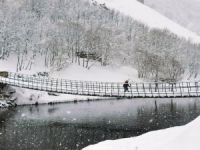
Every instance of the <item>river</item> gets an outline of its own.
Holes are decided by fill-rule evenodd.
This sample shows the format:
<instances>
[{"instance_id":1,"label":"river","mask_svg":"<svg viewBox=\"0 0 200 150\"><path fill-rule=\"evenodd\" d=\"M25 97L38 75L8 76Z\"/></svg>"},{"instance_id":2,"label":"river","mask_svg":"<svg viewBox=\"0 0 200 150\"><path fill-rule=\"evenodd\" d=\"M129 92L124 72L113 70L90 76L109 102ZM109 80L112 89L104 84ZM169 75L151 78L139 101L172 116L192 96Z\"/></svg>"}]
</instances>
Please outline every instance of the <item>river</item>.
<instances>
[{"instance_id":1,"label":"river","mask_svg":"<svg viewBox=\"0 0 200 150\"><path fill-rule=\"evenodd\" d=\"M75 150L79 150L91 144L106 140L124 138L136 136L151 131L176 126L183 125L191 121L200 115L200 98L185 98L183 99L136 99L114 100L93 101L89 102L70 103L51 105L27 106L21 106L10 109L0 109L0 150Z\"/></svg>"}]
</instances>

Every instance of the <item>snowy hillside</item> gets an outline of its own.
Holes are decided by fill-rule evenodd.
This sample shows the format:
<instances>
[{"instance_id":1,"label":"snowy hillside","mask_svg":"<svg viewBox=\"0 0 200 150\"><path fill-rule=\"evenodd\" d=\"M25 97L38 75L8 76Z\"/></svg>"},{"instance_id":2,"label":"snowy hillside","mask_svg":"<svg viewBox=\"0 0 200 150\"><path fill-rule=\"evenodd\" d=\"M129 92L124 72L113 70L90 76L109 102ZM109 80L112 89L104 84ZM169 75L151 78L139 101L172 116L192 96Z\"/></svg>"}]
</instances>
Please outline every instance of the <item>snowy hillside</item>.
<instances>
[{"instance_id":1,"label":"snowy hillside","mask_svg":"<svg viewBox=\"0 0 200 150\"><path fill-rule=\"evenodd\" d=\"M52 73L56 73L64 70L75 64L80 66L89 70L97 66L102 68L113 66L117 69L120 67L128 66L134 70L137 70L138 78L150 80L177 81L181 79L185 72L189 72L189 75L197 76L200 71L199 56L200 42L200 38L193 33L174 23L161 15L152 9L134 0L98 0L97 2L90 0L67 0L63 1L55 0L19 0L18 3L12 3L13 0L1 1L0 10L0 24L3 28L0 28L0 67L4 70L8 70L22 72L22 71L39 72L46 71ZM5 66L15 65L11 68ZM42 71L37 68L44 68ZM185 40L190 38L191 41Z\"/></svg>"},{"instance_id":2,"label":"snowy hillside","mask_svg":"<svg viewBox=\"0 0 200 150\"><path fill-rule=\"evenodd\" d=\"M145 0L145 5L146 5L156 10L169 18L187 28L192 31L198 33L196 34L200 35L200 25L199 27L200 21L200 16L199 12L200 6L200 1L198 0L158 0Z\"/></svg>"},{"instance_id":3,"label":"snowy hillside","mask_svg":"<svg viewBox=\"0 0 200 150\"><path fill-rule=\"evenodd\" d=\"M190 39L195 42L200 42L200 37L190 31L179 25L175 23L166 17L165 17L149 7L142 4L136 0L95 0L102 4L105 3L109 8L113 8L117 10L118 10L126 15L128 15L139 21L146 24L147 25L154 28L158 28L165 29L165 28L178 35L185 38ZM167 3L167 1L163 1L166 3ZM172 0L170 1L173 1L174 4L174 1ZM178 4L177 7L179 6Z\"/></svg>"},{"instance_id":4,"label":"snowy hillside","mask_svg":"<svg viewBox=\"0 0 200 150\"><path fill-rule=\"evenodd\" d=\"M96 145L89 146L83 149L86 150L199 150L199 143L200 133L199 135L200 130L199 125L200 121L200 117L197 118L197 119L190 123L184 126L171 128L157 131L151 132L145 134L134 138L130 138L112 141L108 141L102 142Z\"/></svg>"}]
</instances>

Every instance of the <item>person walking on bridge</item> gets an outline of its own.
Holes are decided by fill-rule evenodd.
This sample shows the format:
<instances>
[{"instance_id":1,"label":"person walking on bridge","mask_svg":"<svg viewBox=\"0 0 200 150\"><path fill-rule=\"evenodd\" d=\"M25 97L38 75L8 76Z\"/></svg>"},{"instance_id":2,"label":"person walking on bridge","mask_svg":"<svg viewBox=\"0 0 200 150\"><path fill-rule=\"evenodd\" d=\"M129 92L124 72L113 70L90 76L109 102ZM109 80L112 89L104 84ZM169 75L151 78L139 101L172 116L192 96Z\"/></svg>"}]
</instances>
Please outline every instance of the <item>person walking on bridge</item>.
<instances>
[{"instance_id":1,"label":"person walking on bridge","mask_svg":"<svg viewBox=\"0 0 200 150\"><path fill-rule=\"evenodd\" d=\"M130 87L129 82L130 81L126 80L123 85L124 91L125 92L129 92L128 86L129 87Z\"/></svg>"}]
</instances>

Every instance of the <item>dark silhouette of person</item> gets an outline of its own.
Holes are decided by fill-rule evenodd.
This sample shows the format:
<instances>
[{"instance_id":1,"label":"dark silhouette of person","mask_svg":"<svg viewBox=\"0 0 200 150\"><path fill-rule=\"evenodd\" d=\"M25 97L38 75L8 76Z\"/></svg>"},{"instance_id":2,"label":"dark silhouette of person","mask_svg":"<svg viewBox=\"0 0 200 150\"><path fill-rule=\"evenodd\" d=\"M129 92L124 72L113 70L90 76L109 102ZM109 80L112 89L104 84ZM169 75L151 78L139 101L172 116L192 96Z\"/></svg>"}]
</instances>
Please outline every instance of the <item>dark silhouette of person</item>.
<instances>
[{"instance_id":1,"label":"dark silhouette of person","mask_svg":"<svg viewBox=\"0 0 200 150\"><path fill-rule=\"evenodd\" d=\"M129 82L130 81L126 80L123 85L124 91L125 92L129 92L128 87L130 87Z\"/></svg>"}]
</instances>

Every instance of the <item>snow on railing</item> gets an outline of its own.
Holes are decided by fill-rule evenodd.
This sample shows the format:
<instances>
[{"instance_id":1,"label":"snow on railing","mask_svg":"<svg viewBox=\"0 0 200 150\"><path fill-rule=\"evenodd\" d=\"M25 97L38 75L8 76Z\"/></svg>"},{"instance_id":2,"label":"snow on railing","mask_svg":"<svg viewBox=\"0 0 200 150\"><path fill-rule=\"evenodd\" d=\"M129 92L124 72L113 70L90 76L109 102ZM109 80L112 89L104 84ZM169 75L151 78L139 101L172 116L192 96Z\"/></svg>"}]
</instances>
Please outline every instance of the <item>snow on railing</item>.
<instances>
[{"instance_id":1,"label":"snow on railing","mask_svg":"<svg viewBox=\"0 0 200 150\"><path fill-rule=\"evenodd\" d=\"M6 84L23 88L31 89L50 92L79 95L101 96L112 97L125 97L129 98L138 97L196 97L200 96L200 87L199 89L200 82L190 82L168 83L159 82L137 83L129 83L128 91L124 92L123 83L107 82L84 81L69 80L52 78L27 75L15 73L9 73L8 77L0 77L0 83Z\"/></svg>"}]
</instances>

